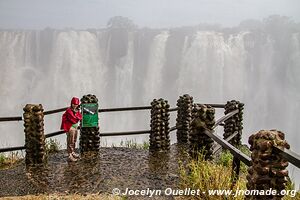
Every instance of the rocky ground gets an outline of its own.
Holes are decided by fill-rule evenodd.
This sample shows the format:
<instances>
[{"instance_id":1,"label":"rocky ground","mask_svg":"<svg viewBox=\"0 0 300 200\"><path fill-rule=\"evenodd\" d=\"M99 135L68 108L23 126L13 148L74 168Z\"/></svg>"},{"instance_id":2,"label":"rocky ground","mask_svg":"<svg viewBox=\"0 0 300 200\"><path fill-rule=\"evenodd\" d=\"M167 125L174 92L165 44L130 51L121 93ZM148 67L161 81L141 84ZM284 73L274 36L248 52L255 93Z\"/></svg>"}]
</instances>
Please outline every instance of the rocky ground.
<instances>
[{"instance_id":1,"label":"rocky ground","mask_svg":"<svg viewBox=\"0 0 300 200\"><path fill-rule=\"evenodd\" d=\"M90 155L83 157L78 161L74 163L67 161L67 154L65 150L59 152L51 155L48 159L48 163L44 166L26 167L23 161L17 166L10 169L0 170L0 197L42 194L86 194L105 193L112 194L113 188L118 188L121 192L125 192L126 188L134 190L148 189L155 189L164 190L169 187L173 189L178 188L179 182L178 160L186 160L185 154L176 145L172 145L171 149L169 153L161 153L151 154L146 150L118 147L105 147L101 148L99 154L95 155ZM141 198L132 196L129 199L139 199ZM173 197L165 196L164 199L173 199Z\"/></svg>"}]
</instances>

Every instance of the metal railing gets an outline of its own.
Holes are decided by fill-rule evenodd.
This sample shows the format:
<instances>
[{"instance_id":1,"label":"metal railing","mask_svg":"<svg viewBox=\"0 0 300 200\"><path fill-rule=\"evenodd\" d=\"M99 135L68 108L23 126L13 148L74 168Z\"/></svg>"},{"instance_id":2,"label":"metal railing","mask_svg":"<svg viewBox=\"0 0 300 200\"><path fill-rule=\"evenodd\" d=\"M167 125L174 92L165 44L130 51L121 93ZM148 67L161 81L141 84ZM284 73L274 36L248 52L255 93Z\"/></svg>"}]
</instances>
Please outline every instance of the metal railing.
<instances>
[{"instance_id":1,"label":"metal railing","mask_svg":"<svg viewBox=\"0 0 300 200\"><path fill-rule=\"evenodd\" d=\"M151 108L151 106L137 106L133 107L125 107L113 108L99 109L98 112L100 113L107 112L126 111L145 110L150 110ZM15 121L23 121L22 116L18 116L14 117L0 117L0 122ZM55 110L44 111L44 115L48 115L57 113L65 111L68 107L63 107L65 108L53 109ZM215 108L224 108L225 106L225 104L205 104L203 105L208 105ZM170 107L169 112L177 111L178 109L178 107L174 107L176 108L171 108Z\"/></svg>"},{"instance_id":2,"label":"metal railing","mask_svg":"<svg viewBox=\"0 0 300 200\"><path fill-rule=\"evenodd\" d=\"M229 113L217 120L214 126L212 131L206 130L205 133L207 135L215 141L218 145L214 148L213 153L217 152L221 147L230 151L231 154L243 162L248 166L252 165L251 164L251 159L235 147L228 142L239 133L236 132L228 138L224 139L215 134L214 133L214 129L218 126L222 125L225 121L233 116L239 112L238 109ZM274 151L279 154L289 162L293 164L300 169L300 156L294 152L286 149L282 150L274 146ZM145 134L149 134L152 132L149 130L141 130L139 131L115 132L104 133L100 133L100 137L117 136L132 135ZM147 110L151 109L151 106L140 106L136 107L127 107L113 108L101 109L97 110L101 113L106 112L126 111L141 110ZM9 147L0 149L0 153L3 152L21 150L25 149L25 146L20 146L16 147ZM21 121L23 117L16 116L18 117L1 117L0 122L9 121ZM43 115L48 115L65 111L68 107L53 110L45 111ZM52 133L46 134L45 137L48 138L56 136L65 133L64 131L57 131ZM215 108L223 108L226 106L223 104L203 104L211 106ZM170 112L177 111L178 107L168 109ZM173 126L175 127L170 128L170 132L175 130L179 127Z\"/></svg>"}]
</instances>

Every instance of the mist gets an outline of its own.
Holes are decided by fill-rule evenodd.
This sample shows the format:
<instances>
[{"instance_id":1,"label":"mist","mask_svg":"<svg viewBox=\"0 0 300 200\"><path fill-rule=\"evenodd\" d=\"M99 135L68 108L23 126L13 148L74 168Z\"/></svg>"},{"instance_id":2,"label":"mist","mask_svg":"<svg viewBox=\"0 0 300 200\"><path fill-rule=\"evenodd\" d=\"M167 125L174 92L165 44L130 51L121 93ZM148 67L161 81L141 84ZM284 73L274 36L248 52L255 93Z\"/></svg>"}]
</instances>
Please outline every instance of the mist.
<instances>
[{"instance_id":1,"label":"mist","mask_svg":"<svg viewBox=\"0 0 300 200\"><path fill-rule=\"evenodd\" d=\"M300 149L297 123L300 119L300 95L299 91L300 81L300 26L299 1L218 1L115 1L79 1L75 0L53 1L0 1L0 95L1 99L0 116L13 116L22 114L22 108L28 103L41 103L48 110L68 106L72 96L80 96L90 93L94 94L100 99L100 108L149 105L154 98L166 98L174 107L179 96L188 93L199 103L222 103L234 99L245 103L245 115L243 135L243 143L247 143L248 136L262 129L278 129L284 132L292 150L299 153ZM134 113L104 113L100 115L100 132L134 130L143 130L149 128L150 113L141 111ZM23 123L0 123L0 147L24 145ZM45 118L45 133L57 131L60 125L61 113L51 116ZM294 180L299 183L299 171L293 169L290 173ZM113 143L117 144L123 137L116 137L105 141L109 144ZM148 136L139 136L134 138L138 141L148 140ZM65 137L59 136L59 141L64 145ZM171 142L176 142L174 133ZM223 134L221 128L217 134ZM175 114L172 118L174 124Z\"/></svg>"},{"instance_id":2,"label":"mist","mask_svg":"<svg viewBox=\"0 0 300 200\"><path fill-rule=\"evenodd\" d=\"M227 27L232 26L237 26L242 20L251 19L261 20L271 15L280 15L290 17L296 21L300 21L300 13L299 15L300 2L296 0L263 0L265 1L255 0L250 1L242 0L191 0L187 1L181 0L155 0L151 1L143 0L87 0L83 1L79 0L54 0L50 1L44 0L0 0L0 27L10 29L42 29L49 27L58 29L69 28L81 29L92 28L105 28L108 20L115 16L121 16L128 17L141 27L162 28L184 26L193 26L201 23L220 24Z\"/></svg>"}]
</instances>

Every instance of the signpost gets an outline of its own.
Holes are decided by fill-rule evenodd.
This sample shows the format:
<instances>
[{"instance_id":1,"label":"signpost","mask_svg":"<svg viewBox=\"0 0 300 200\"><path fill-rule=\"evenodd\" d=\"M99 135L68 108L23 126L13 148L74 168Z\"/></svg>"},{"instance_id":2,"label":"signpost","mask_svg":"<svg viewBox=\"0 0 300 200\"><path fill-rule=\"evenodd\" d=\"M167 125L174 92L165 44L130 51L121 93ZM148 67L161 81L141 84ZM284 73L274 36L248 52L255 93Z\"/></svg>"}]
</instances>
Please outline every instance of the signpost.
<instances>
[{"instance_id":1,"label":"signpost","mask_svg":"<svg viewBox=\"0 0 300 200\"><path fill-rule=\"evenodd\" d=\"M86 104L81 104L81 110L83 114L82 125L82 127L98 127L98 104L96 103L84 103Z\"/></svg>"}]
</instances>

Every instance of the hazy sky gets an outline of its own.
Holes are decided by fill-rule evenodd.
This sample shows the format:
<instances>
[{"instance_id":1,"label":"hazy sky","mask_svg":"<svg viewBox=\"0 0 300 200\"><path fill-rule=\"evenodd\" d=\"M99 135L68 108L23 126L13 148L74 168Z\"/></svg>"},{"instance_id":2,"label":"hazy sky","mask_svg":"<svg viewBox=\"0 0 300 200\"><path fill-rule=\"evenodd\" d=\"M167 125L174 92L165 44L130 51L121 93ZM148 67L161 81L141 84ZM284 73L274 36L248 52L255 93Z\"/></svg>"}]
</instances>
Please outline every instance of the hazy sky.
<instances>
[{"instance_id":1,"label":"hazy sky","mask_svg":"<svg viewBox=\"0 0 300 200\"><path fill-rule=\"evenodd\" d=\"M251 18L254 19L262 19L270 15L277 14L291 17L295 21L300 22L300 0L0 0L0 28L12 28L41 29L46 27L59 28L71 27L80 29L105 27L108 19L114 16L122 16L130 18L139 26L158 27L168 27L186 25L195 25L202 22L211 23L218 23L227 26L233 26L238 25L240 21Z\"/></svg>"}]
</instances>

